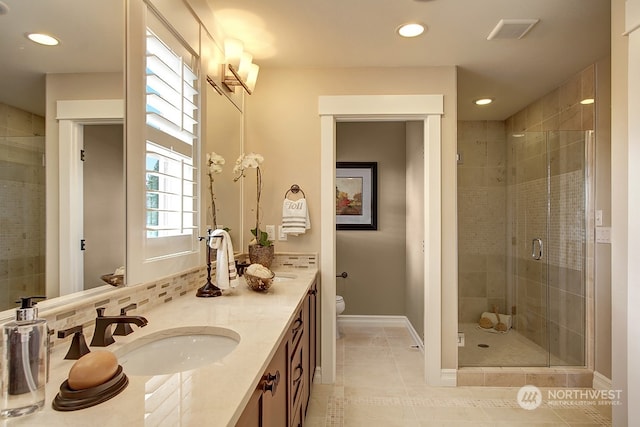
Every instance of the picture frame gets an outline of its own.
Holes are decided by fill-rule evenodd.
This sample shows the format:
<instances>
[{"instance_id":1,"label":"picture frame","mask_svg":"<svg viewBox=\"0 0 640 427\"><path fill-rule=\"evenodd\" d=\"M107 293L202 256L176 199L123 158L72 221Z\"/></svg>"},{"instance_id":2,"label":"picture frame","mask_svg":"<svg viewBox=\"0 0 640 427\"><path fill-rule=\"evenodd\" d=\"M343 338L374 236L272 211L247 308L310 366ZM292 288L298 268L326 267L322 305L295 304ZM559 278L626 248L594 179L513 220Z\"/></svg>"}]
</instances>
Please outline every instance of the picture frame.
<instances>
[{"instance_id":1,"label":"picture frame","mask_svg":"<svg viewBox=\"0 0 640 427\"><path fill-rule=\"evenodd\" d=\"M336 230L377 230L377 162L336 162Z\"/></svg>"}]
</instances>

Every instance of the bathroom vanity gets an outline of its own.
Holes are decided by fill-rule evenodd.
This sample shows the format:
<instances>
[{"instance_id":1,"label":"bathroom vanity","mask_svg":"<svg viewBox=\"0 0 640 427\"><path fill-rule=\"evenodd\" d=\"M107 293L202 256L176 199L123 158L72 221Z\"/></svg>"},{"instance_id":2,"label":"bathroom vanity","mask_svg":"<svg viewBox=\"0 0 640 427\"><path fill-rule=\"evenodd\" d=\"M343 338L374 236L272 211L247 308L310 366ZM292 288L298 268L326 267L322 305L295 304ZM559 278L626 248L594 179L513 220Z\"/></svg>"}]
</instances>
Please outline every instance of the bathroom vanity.
<instances>
[{"instance_id":1,"label":"bathroom vanity","mask_svg":"<svg viewBox=\"0 0 640 427\"><path fill-rule=\"evenodd\" d=\"M251 425L302 426L315 366L315 304L317 288L317 268L276 271L276 277L282 277L265 293L252 292L241 277L238 287L223 296L214 298L196 298L194 291L140 313L149 321L144 328L133 327L134 332L126 336L115 336L115 343L105 347L90 347L92 352L107 350L122 355L140 343L157 336L183 333L196 335L218 330L238 342L231 352L219 359L190 370L152 375L135 375L124 370L129 380L128 387L110 400L89 408L68 412L52 410L51 404L74 362L64 359L69 342L57 343L51 355L50 378L46 388L46 399L44 411L10 421L10 425L85 426L89 425L118 426L172 425L177 426L220 426ZM163 355L150 349L148 356L149 364ZM94 329L93 325L84 328L88 343ZM276 388L274 383L277 376L279 381Z\"/></svg>"}]
</instances>

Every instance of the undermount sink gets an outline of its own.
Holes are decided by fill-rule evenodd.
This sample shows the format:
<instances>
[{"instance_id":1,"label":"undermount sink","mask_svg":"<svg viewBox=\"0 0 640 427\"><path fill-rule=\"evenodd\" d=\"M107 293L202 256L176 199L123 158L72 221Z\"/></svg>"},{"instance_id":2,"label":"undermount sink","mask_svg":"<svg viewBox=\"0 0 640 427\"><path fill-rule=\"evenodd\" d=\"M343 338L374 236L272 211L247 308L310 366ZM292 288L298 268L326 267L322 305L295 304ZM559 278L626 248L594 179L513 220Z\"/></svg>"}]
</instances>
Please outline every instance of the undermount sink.
<instances>
[{"instance_id":1,"label":"undermount sink","mask_svg":"<svg viewBox=\"0 0 640 427\"><path fill-rule=\"evenodd\" d=\"M296 276L291 274L283 273L276 273L276 274L273 280L275 282L283 282L292 280L296 278Z\"/></svg>"},{"instance_id":2,"label":"undermount sink","mask_svg":"<svg viewBox=\"0 0 640 427\"><path fill-rule=\"evenodd\" d=\"M151 334L134 341L115 352L123 371L129 375L161 375L182 372L214 363L220 360L232 352L240 342L240 336L234 331L229 329L212 327L186 327L166 330Z\"/></svg>"}]
</instances>

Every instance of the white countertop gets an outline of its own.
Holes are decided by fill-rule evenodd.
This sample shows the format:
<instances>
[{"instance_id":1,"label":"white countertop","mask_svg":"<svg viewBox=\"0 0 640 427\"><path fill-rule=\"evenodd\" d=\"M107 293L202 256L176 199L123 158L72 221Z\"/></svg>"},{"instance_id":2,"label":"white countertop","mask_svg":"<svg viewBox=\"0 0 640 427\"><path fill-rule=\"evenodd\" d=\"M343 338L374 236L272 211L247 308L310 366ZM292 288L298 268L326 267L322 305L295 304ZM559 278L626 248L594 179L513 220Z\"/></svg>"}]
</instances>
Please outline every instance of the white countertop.
<instances>
[{"instance_id":1,"label":"white countertop","mask_svg":"<svg viewBox=\"0 0 640 427\"><path fill-rule=\"evenodd\" d=\"M114 352L123 346L147 335L171 328L209 326L228 328L240 335L240 342L230 354L219 361L201 368L181 373L156 376L134 376L126 373L129 379L129 386L118 395L107 401L93 407L70 412L60 412L52 409L51 404L74 362L63 359L68 347L63 345L52 353L50 376L46 389L45 409L35 414L1 422L5 426L116 426L121 427L166 425L171 426L233 426L244 408L292 320L296 308L300 306L317 273L316 269L281 270L283 276L296 276L291 280L275 283L266 294L250 291L242 278L238 287L218 298L202 298L186 295L144 313L149 323L144 329L133 326L134 333L124 337L115 336L116 343L106 347L90 347L91 351L108 350ZM136 315L135 310L129 314Z\"/></svg>"}]
</instances>

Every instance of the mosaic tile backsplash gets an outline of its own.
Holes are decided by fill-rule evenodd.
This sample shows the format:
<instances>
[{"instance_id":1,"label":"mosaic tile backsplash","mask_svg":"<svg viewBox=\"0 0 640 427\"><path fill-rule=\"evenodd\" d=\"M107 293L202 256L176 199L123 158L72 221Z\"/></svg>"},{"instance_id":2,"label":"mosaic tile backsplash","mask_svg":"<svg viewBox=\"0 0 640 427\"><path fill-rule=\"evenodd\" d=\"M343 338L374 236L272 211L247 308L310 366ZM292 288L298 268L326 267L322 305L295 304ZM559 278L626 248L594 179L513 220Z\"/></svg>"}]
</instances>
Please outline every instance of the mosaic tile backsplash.
<instances>
[{"instance_id":1,"label":"mosaic tile backsplash","mask_svg":"<svg viewBox=\"0 0 640 427\"><path fill-rule=\"evenodd\" d=\"M116 315L120 313L119 309L132 303L137 303L137 308L127 313L133 315L142 315L154 307L184 296L194 296L197 288L201 287L206 281L206 265L151 282L136 286L128 287L120 287L92 296L88 296L53 309L41 309L40 316L47 320L49 328L56 331L51 337L51 342L54 347L58 345L69 345L72 336L62 339L57 338L57 332L62 330L83 324L85 337L90 340L95 322L96 314L96 308L105 307L105 315ZM276 253L271 269L275 270L282 269L304 269L317 267L317 254L308 254ZM242 260L246 259L246 255L241 255L237 259ZM212 276L215 276L215 262L212 271Z\"/></svg>"}]
</instances>

